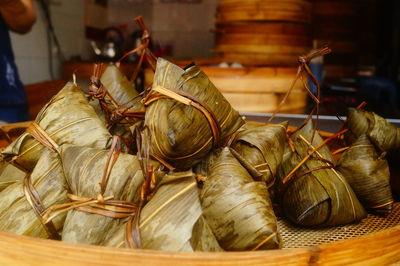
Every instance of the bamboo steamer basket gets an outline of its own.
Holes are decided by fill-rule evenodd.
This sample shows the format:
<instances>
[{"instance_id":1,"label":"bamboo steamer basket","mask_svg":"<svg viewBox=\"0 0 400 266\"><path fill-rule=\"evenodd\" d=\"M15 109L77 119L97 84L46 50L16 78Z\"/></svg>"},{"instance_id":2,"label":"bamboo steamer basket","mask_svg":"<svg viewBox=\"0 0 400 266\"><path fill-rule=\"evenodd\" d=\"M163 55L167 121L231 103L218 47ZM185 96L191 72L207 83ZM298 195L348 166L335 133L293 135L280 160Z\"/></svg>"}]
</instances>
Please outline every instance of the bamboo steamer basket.
<instances>
[{"instance_id":1,"label":"bamboo steamer basket","mask_svg":"<svg viewBox=\"0 0 400 266\"><path fill-rule=\"evenodd\" d=\"M206 66L202 68L214 84L223 94L232 105L236 109L241 112L255 112L262 113L275 111L284 96L290 87L297 73L297 68L288 68L266 67L237 69L235 68L222 68ZM282 112L294 112L303 113L306 107L307 93L303 88L301 82L297 82L291 93L284 104L280 107Z\"/></svg>"},{"instance_id":2,"label":"bamboo steamer basket","mask_svg":"<svg viewBox=\"0 0 400 266\"><path fill-rule=\"evenodd\" d=\"M288 22L272 22L266 21L264 22L246 22L232 23L225 25L218 25L217 32L215 52L221 55L225 60L232 61L237 61L245 65L252 66L262 65L281 66L292 66L296 64L293 59L309 50L312 44L310 26L307 24L300 24Z\"/></svg>"},{"instance_id":3,"label":"bamboo steamer basket","mask_svg":"<svg viewBox=\"0 0 400 266\"><path fill-rule=\"evenodd\" d=\"M400 203L396 203L393 212L386 218L376 217L371 215L360 223L346 226L317 230L294 227L281 219L278 224L285 243L283 249L279 250L211 253L207 252L196 252L192 253L131 249L121 249L70 243L58 241L28 237L6 232L0 232L0 265L142 265L245 265L347 265L351 264L366 265L389 265L400 261ZM19 123L0 127L14 139L25 130L29 123ZM0 147L5 147L2 142Z\"/></svg>"},{"instance_id":4,"label":"bamboo steamer basket","mask_svg":"<svg viewBox=\"0 0 400 266\"><path fill-rule=\"evenodd\" d=\"M218 6L216 18L217 28L215 52L227 61L240 63L247 66L295 66L294 58L303 54L311 48L312 41L310 28L312 4L305 0L222 0Z\"/></svg>"},{"instance_id":5,"label":"bamboo steamer basket","mask_svg":"<svg viewBox=\"0 0 400 266\"><path fill-rule=\"evenodd\" d=\"M217 15L216 19L218 24L242 21L288 21L302 23L311 23L311 13L310 13L312 6L308 1L302 0L221 0L218 6Z\"/></svg>"},{"instance_id":6,"label":"bamboo steamer basket","mask_svg":"<svg viewBox=\"0 0 400 266\"><path fill-rule=\"evenodd\" d=\"M201 65L208 61L200 61L201 68L217 88L221 91L224 96L231 104L234 108L240 112L254 112L259 113L272 112L276 109L293 82L297 72L297 68L270 67L234 68L222 68L217 66L207 65ZM300 81L298 81L284 104L280 108L281 112L302 113L305 111L307 97L307 93L304 89ZM149 68L145 72L145 79L148 87L153 79L153 73ZM179 66L187 62L178 62Z\"/></svg>"}]
</instances>

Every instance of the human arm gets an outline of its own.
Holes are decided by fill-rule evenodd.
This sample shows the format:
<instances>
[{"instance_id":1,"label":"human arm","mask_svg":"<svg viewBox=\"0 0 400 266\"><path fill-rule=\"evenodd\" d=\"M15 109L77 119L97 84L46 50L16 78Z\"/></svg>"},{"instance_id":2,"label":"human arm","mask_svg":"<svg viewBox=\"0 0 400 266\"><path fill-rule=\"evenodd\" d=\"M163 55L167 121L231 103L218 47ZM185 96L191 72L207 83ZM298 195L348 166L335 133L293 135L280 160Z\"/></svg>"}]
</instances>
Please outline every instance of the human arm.
<instances>
[{"instance_id":1,"label":"human arm","mask_svg":"<svg viewBox=\"0 0 400 266\"><path fill-rule=\"evenodd\" d=\"M32 0L0 0L0 13L3 18L5 22L12 31L22 34L29 32L32 26L36 20L36 14L35 10L33 6Z\"/></svg>"}]
</instances>

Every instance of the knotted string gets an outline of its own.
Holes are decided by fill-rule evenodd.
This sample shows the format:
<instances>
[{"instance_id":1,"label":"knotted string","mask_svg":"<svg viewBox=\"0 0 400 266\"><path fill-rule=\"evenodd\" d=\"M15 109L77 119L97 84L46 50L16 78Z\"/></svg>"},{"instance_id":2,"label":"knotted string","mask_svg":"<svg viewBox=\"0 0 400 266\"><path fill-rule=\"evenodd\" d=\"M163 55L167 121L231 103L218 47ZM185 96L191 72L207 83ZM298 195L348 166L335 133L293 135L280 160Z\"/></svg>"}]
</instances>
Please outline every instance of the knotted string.
<instances>
[{"instance_id":1,"label":"knotted string","mask_svg":"<svg viewBox=\"0 0 400 266\"><path fill-rule=\"evenodd\" d=\"M144 182L141 189L140 200L138 205L138 209L134 216L127 222L125 229L125 243L126 247L131 248L142 248L140 233L140 214L142 209L148 201L154 191L156 183L154 170L152 165L150 163L150 143L151 137L147 128L140 130L136 127L136 139L138 150L137 156L141 166L143 174L145 178Z\"/></svg>"},{"instance_id":2,"label":"knotted string","mask_svg":"<svg viewBox=\"0 0 400 266\"><path fill-rule=\"evenodd\" d=\"M59 240L60 238L55 226L52 222L46 222L44 217L45 211L45 207L38 192L31 182L31 175L27 173L24 178L23 183L23 189L25 197L28 202L32 208L35 214L45 230L49 238ZM35 121L27 128L27 132L28 132L40 143L46 147L50 150L54 152L58 150L58 145L51 138Z\"/></svg>"},{"instance_id":3,"label":"knotted string","mask_svg":"<svg viewBox=\"0 0 400 266\"><path fill-rule=\"evenodd\" d=\"M124 54L117 62L117 67L120 63L120 62L128 56L132 54L141 52L140 55L139 60L133 73L130 80L133 81L135 80L143 63L144 59L149 64L151 68L155 71L156 65L156 58L149 48L150 42L150 32L146 26L145 24L142 16L139 16L135 18L135 20L142 32L142 36L141 38L142 44L134 49Z\"/></svg>"},{"instance_id":4,"label":"knotted string","mask_svg":"<svg viewBox=\"0 0 400 266\"><path fill-rule=\"evenodd\" d=\"M103 174L100 184L99 182L100 191L96 197L92 198L83 197L69 193L68 198L72 201L64 204L55 205L47 209L43 216L46 223L49 222L59 215L70 210L75 210L89 213L102 215L108 217L121 219L131 216L137 211L137 204L121 200L113 200L114 196L105 196L105 194L111 171L117 161L120 154L121 146L119 136L114 136L110 150L109 150L105 165L104 166Z\"/></svg>"},{"instance_id":5,"label":"knotted string","mask_svg":"<svg viewBox=\"0 0 400 266\"><path fill-rule=\"evenodd\" d=\"M309 151L308 153L296 167L292 169L292 170L282 181L283 185L284 184L291 180L295 173L303 164L307 162L307 161L310 157L327 143L338 136L343 134L349 130L347 129L345 129L338 132L326 139L322 142L316 147Z\"/></svg>"},{"instance_id":6,"label":"knotted string","mask_svg":"<svg viewBox=\"0 0 400 266\"><path fill-rule=\"evenodd\" d=\"M323 56L330 53L331 49L325 46L324 48L317 50L312 51L306 55L298 57L298 67L296 76L291 85L289 89L278 106L269 119L267 123L269 123L274 119L276 115L280 110L281 106L285 103L287 99L294 87L299 78L302 82L303 86L306 90L315 103L315 105L309 115L303 123L303 125L307 123L311 118L315 111L317 118L314 124L314 128L313 133L311 138L311 142L313 141L314 137L318 124L319 108L321 93L320 85L316 78L310 69L308 63L313 59L320 56ZM316 86L317 90L317 96L315 96L308 86L307 81L303 76L304 74L311 79L311 82Z\"/></svg>"},{"instance_id":7,"label":"knotted string","mask_svg":"<svg viewBox=\"0 0 400 266\"><path fill-rule=\"evenodd\" d=\"M161 99L170 98L175 100L188 106L192 106L198 110L204 115L210 126L211 131L213 138L213 147L221 147L221 128L215 115L208 105L195 97L185 92L177 90L172 89L168 89L161 86L157 86L153 87L149 94L145 97L144 97L142 101L144 105L148 105L155 101Z\"/></svg>"},{"instance_id":8,"label":"knotted string","mask_svg":"<svg viewBox=\"0 0 400 266\"><path fill-rule=\"evenodd\" d=\"M103 64L95 64L93 74L89 88L89 95L90 95L99 101L101 107L106 117L107 123L107 128L110 129L116 124L120 122L124 119L128 117L134 118L143 119L145 112L143 111L132 111L128 110L133 106L132 102L137 99L137 102L139 102L140 95L136 96L127 102L121 105L115 100L100 81L100 77L103 71ZM128 107L124 107L124 105L129 105Z\"/></svg>"}]
</instances>

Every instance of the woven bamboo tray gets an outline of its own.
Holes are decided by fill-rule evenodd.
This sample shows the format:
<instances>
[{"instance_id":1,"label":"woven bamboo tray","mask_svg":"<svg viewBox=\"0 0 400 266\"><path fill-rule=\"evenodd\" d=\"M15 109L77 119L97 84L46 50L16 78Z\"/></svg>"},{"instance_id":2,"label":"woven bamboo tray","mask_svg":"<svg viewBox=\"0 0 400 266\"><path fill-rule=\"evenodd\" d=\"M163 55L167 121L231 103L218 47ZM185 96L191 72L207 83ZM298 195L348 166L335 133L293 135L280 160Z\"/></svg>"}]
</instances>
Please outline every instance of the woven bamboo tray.
<instances>
[{"instance_id":1,"label":"woven bamboo tray","mask_svg":"<svg viewBox=\"0 0 400 266\"><path fill-rule=\"evenodd\" d=\"M74 244L58 241L21 236L6 232L0 232L0 265L136 265L278 265L347 265L351 264L366 265L388 265L400 263L400 202L394 204L393 212L386 218L370 215L360 223L338 227L321 229L306 229L295 227L284 220L279 220L278 225L284 240L283 249L279 250L244 252L226 252L220 253L198 252L192 253L143 250L120 249L79 244ZM8 133L13 140L29 125L29 122L3 126L1 129ZM0 142L0 148L5 146L6 141Z\"/></svg>"}]
</instances>

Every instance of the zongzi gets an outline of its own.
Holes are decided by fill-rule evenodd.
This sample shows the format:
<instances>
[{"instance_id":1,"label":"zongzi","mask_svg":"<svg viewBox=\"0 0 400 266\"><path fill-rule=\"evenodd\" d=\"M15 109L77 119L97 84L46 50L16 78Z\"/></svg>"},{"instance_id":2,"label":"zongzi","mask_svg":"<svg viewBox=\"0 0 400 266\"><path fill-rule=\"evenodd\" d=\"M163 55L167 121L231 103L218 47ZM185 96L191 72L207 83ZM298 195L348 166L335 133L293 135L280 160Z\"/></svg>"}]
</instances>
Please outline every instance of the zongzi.
<instances>
[{"instance_id":1,"label":"zongzi","mask_svg":"<svg viewBox=\"0 0 400 266\"><path fill-rule=\"evenodd\" d=\"M202 206L205 219L208 223L222 248L231 251L236 251L279 248L281 245L281 238L277 228L276 219L265 182L256 182L248 172L232 154L229 148L224 148L214 162L204 183L200 196Z\"/></svg>"},{"instance_id":2,"label":"zongzi","mask_svg":"<svg viewBox=\"0 0 400 266\"><path fill-rule=\"evenodd\" d=\"M146 110L145 123L151 132L152 142L152 152L176 168L184 170L188 169L197 163L214 147L220 146L228 136L232 134L244 123L240 116L212 83L200 68L196 65L191 65L183 69L159 57L154 78L152 90L143 100L144 104L148 106Z\"/></svg>"},{"instance_id":3,"label":"zongzi","mask_svg":"<svg viewBox=\"0 0 400 266\"><path fill-rule=\"evenodd\" d=\"M232 148L238 152L242 157L259 171L263 174L259 181L263 181L266 182L268 187L272 186L274 182L277 169L282 160L284 146L287 139L286 134L287 122L281 124L273 125L269 125L251 128L239 133L232 144Z\"/></svg>"},{"instance_id":4,"label":"zongzi","mask_svg":"<svg viewBox=\"0 0 400 266\"><path fill-rule=\"evenodd\" d=\"M342 175L334 169L334 163L332 155L329 149L324 143L318 132L313 133L313 128L311 120L291 136L295 150L284 162L280 171L279 196L282 210L287 217L294 223L305 226L332 226L350 223L358 221L367 216L366 213L350 186ZM304 161L304 165L299 163Z\"/></svg>"},{"instance_id":5,"label":"zongzi","mask_svg":"<svg viewBox=\"0 0 400 266\"><path fill-rule=\"evenodd\" d=\"M400 129L391 124L382 117L372 112L365 111L352 108L349 108L348 112L347 125L349 128L349 132L346 136L346 139L349 144L351 144L362 134L367 134L370 139L376 146L379 150L383 151L387 151L396 149L400 149Z\"/></svg>"},{"instance_id":6,"label":"zongzi","mask_svg":"<svg viewBox=\"0 0 400 266\"><path fill-rule=\"evenodd\" d=\"M388 164L386 158L386 152L379 154L367 136L363 134L356 140L350 148L343 153L338 163L337 168L344 176L365 208L373 213L381 215L386 215L390 213L392 209L393 201L390 184L390 176Z\"/></svg>"},{"instance_id":7,"label":"zongzi","mask_svg":"<svg viewBox=\"0 0 400 266\"><path fill-rule=\"evenodd\" d=\"M140 189L144 179L137 156L121 153L117 149L105 150L77 146L65 145L61 147L60 155L63 167L65 170L65 176L71 192L68 196L72 201L71 205L67 208L53 206L54 214L49 214L49 219L58 212L68 211L62 235L62 241L78 243L95 244L99 245L103 243L118 227L118 225L123 223L124 218L130 217L136 210L135 202L139 200Z\"/></svg>"},{"instance_id":8,"label":"zongzi","mask_svg":"<svg viewBox=\"0 0 400 266\"><path fill-rule=\"evenodd\" d=\"M111 136L88 102L81 88L72 83L67 83L64 88L47 103L41 110L35 120L46 133L60 146L65 143L100 148L106 148L110 142ZM44 147L27 132L26 132L17 139L6 148L2 152L6 161L10 161L28 171L31 171L40 157Z\"/></svg>"}]
</instances>

